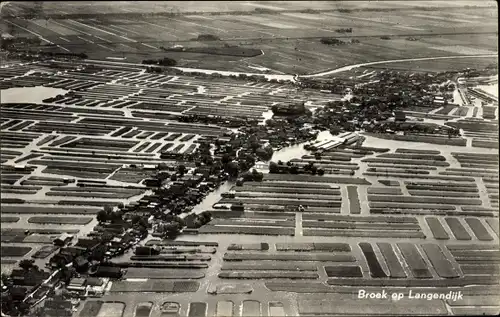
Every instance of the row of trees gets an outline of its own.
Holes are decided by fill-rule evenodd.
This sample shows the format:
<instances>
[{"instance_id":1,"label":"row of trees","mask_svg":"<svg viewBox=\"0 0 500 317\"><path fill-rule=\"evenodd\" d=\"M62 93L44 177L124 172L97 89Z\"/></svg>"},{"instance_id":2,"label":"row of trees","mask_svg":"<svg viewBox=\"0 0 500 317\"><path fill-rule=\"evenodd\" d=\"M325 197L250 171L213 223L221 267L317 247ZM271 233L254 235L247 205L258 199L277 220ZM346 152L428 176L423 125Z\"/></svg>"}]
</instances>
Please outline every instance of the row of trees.
<instances>
[{"instance_id":1,"label":"row of trees","mask_svg":"<svg viewBox=\"0 0 500 317\"><path fill-rule=\"evenodd\" d=\"M177 65L177 61L173 59L166 57L162 58L164 59L157 59L159 60L151 59L146 59L142 61L142 64L149 65L155 65L172 67Z\"/></svg>"},{"instance_id":2,"label":"row of trees","mask_svg":"<svg viewBox=\"0 0 500 317\"><path fill-rule=\"evenodd\" d=\"M269 167L269 173L281 174L285 173L294 174L299 174L303 173L307 174L323 176L325 172L322 168L318 168L318 167L314 165L314 162L310 162L302 168L299 166L289 161L285 164L281 161L275 162L270 162Z\"/></svg>"}]
</instances>

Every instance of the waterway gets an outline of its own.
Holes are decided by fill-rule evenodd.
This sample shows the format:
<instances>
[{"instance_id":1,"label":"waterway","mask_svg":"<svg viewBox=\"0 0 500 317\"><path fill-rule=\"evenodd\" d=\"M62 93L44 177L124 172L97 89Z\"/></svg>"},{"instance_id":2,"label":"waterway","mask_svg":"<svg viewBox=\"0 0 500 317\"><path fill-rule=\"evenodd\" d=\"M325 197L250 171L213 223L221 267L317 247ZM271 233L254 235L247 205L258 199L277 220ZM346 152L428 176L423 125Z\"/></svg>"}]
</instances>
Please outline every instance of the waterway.
<instances>
[{"instance_id":1,"label":"waterway","mask_svg":"<svg viewBox=\"0 0 500 317\"><path fill-rule=\"evenodd\" d=\"M69 91L62 89L39 86L33 87L19 87L0 90L0 103L43 103L44 98L45 99L54 97L60 94L63 95Z\"/></svg>"}]
</instances>

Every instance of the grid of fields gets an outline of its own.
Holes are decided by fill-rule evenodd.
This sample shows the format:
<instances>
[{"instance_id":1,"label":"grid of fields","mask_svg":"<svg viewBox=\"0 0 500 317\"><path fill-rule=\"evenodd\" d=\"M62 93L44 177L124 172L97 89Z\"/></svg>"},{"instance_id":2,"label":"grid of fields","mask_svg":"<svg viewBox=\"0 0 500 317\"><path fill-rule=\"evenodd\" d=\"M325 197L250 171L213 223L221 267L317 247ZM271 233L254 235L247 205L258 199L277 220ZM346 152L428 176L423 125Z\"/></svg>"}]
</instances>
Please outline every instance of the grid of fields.
<instances>
[{"instance_id":1,"label":"grid of fields","mask_svg":"<svg viewBox=\"0 0 500 317\"><path fill-rule=\"evenodd\" d=\"M85 298L71 314L75 317L141 317L312 316L386 314L410 315L493 314L499 311L499 204L498 105L486 94L461 86L454 104L438 108L423 106L406 112L409 121L429 119L461 130L462 137L452 139L445 135L355 133L361 142L312 152L304 143L274 151L277 165L297 166L301 173L269 173L268 162L257 162L255 168L264 174L259 181L227 181L215 192L208 194L195 212L209 211L211 219L201 227L187 226L177 239L161 239L153 227L143 241L112 261L125 272L123 278L112 280L100 298ZM312 109L340 99L338 95L300 88L291 83L146 72L140 65L81 60L14 63L0 69L1 106L0 110L1 260L2 272L10 272L24 259L32 259L42 268L59 249L53 242L63 234L92 237L109 230L122 230L99 223L95 216L106 206L135 205L137 213L153 213L143 198L153 192L145 181L157 174L161 162L173 171L183 164L187 169L203 166L185 158L205 142L230 144L234 126L265 122L272 106L304 101ZM395 7L402 10L383 12L333 10L327 2L317 2L318 12L296 12L300 4L272 2L227 3L226 11L264 9L278 12L235 15L181 14L174 16L155 14L140 17L114 15L45 19L10 18L0 21L1 31L40 37L62 51L89 52L90 58L125 57L127 62L166 56L177 59L180 66L247 72L264 66L274 73L312 73L356 63L403 58L460 55L468 58L435 62L390 63L393 70L431 72L493 63L495 58L476 59L475 54L496 55L496 14L482 8L419 11L402 2L380 2L380 7ZM208 46L216 44L191 40L201 34L214 34L221 38L217 45L236 44L263 50L264 55L246 58L179 52L162 52L159 46ZM405 291L432 293L462 292L465 299L403 299L398 302L356 298L360 289L383 290L389 293ZM94 12L150 12L142 4L127 1L117 10L105 2L91 9L85 4L48 4L46 13L55 15ZM346 36L334 30L351 26L360 43L336 47L320 44L318 38ZM384 65L370 65L342 74L361 84L373 80ZM189 115L208 115L219 120L180 122ZM9 9L20 12L30 4L15 3ZM309 146L333 141L319 136ZM356 2L342 4L352 9L360 8ZM209 6L199 5L198 12L209 11ZM168 7L158 1L156 9ZM313 165L323 173L311 171Z\"/></svg>"},{"instance_id":2,"label":"grid of fields","mask_svg":"<svg viewBox=\"0 0 500 317\"><path fill-rule=\"evenodd\" d=\"M43 44L55 44L49 50L80 53L85 52L92 59L125 58L129 62L140 62L144 59L167 56L178 61L179 66L198 68L251 72L263 67L274 73L302 74L313 73L353 64L395 59L430 57L491 55L489 63L495 62L497 35L496 11L488 7L468 8L465 15L463 9L443 8L433 11L423 11L406 7L405 10L380 13L363 11L343 12L320 11L313 13L290 12L277 10L273 13L260 13L241 15L197 15L122 17L118 15L109 16L103 15L92 18L74 18L32 19L8 18L0 24L2 32L13 33L20 36L40 37ZM264 55L253 57L224 56L198 53L163 51L161 47L169 48L179 44L185 47L220 47L224 44L263 50ZM331 46L319 43L321 37L354 38L361 40L358 44ZM422 69L434 69L437 64L439 69L448 70L456 68L454 63L423 62ZM219 37L222 41L210 42L192 41L202 34L211 34ZM465 67L472 67L485 58L472 58L461 60ZM57 10L76 13L79 6L63 5ZM339 33L335 31L341 28L353 28L352 33ZM389 36L390 40L383 40L380 36ZM250 7L241 3L240 7Z\"/></svg>"}]
</instances>

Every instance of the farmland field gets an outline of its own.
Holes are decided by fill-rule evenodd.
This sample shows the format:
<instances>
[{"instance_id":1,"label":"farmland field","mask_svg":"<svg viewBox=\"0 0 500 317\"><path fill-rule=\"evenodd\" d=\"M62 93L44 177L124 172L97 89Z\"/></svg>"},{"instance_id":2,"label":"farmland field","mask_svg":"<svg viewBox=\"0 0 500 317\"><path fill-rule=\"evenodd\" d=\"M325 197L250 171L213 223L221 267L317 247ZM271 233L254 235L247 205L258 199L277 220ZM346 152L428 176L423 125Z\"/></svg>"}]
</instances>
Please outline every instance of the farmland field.
<instances>
[{"instance_id":1,"label":"farmland field","mask_svg":"<svg viewBox=\"0 0 500 317\"><path fill-rule=\"evenodd\" d=\"M70 2L42 2L43 15L31 17L34 4L22 2L3 3L0 31L19 37L40 38L41 44L32 45L33 51L85 53L88 58L46 57L7 53L0 69L1 253L2 273L19 273L19 263L26 258L45 270L55 255L86 254L75 258L73 266L100 255L98 246L106 245L106 257L123 272L123 278L100 279L92 262L67 283L77 290L82 278L95 293L63 313L73 317L273 316L388 315L450 315L498 313L499 237L498 94L478 82L497 83L499 75L491 76L497 63L497 14L494 2L386 1L289 2L275 1L200 2L192 6L177 2ZM446 294L451 289L464 293L464 299L403 299L398 302L356 298L360 289L400 292L402 287L407 291ZM276 106L303 105L304 114L293 118L276 114ZM143 59L175 59L179 68L147 68ZM44 308L47 316L64 315L47 307L73 303L46 300ZM340 38L345 44L322 45L321 38ZM176 222L182 228L175 237L165 234ZM488 71L488 77L473 78L474 69ZM389 119L372 120L371 116L380 115L379 105ZM394 100L411 100L406 109ZM260 150L274 148L266 159ZM222 71L209 77L203 70ZM381 121L388 126L369 130ZM321 116L323 111L343 118ZM398 109L407 122L399 123ZM407 124L408 130L391 131ZM437 85L432 80L436 78L446 78ZM298 140L310 132L308 141ZM446 96L446 103L435 101Z\"/></svg>"},{"instance_id":2,"label":"farmland field","mask_svg":"<svg viewBox=\"0 0 500 317\"><path fill-rule=\"evenodd\" d=\"M487 2L482 5L467 9L468 13L464 18L461 8L446 4L433 11L425 11L419 6L412 7L399 2L384 5L395 10L383 12L383 19L379 14L361 6L358 11L340 13L339 9L357 6L351 2L339 3L320 3L313 13L298 12L306 9L299 4L253 5L238 3L223 6L221 14L215 16L202 8L193 8L198 13L186 14L180 11L167 10L162 3L152 7L127 3L122 9L103 4L101 14L89 13L98 7L83 5L64 5L56 7L46 3L45 14L54 18L47 20L43 19L27 20L10 17L0 24L2 31L44 38L41 44L54 43L61 52L86 53L91 59L121 58L128 62L140 63L143 59L169 57L178 61L178 66L194 68L252 72L260 68L267 68L271 73L308 74L354 64L386 60L424 57L471 56L460 60L461 70L479 63L496 63L495 56L497 52L497 14L492 3ZM224 45L239 46L243 49L262 50L265 54L253 57L225 56L186 51L219 46L223 51ZM443 62L427 61L409 63L402 68L415 70L451 70L456 68L455 59ZM333 47L319 43L321 37L354 38L361 40L358 44ZM4 8L4 13L20 15L27 10L30 4L12 2ZM198 41L196 36L208 34L218 37L220 41ZM186 48L185 52L162 51L161 47L170 48L180 44ZM132 12L152 12L157 13L145 16L133 16ZM352 33L337 33L338 28L353 28ZM390 36L392 40L380 40L383 35ZM257 8L270 10L270 12L257 12ZM234 15L235 11L241 11L244 15ZM70 18L64 18L65 14L75 16ZM392 63L389 67L402 67ZM410 42L409 37L418 39Z\"/></svg>"}]
</instances>

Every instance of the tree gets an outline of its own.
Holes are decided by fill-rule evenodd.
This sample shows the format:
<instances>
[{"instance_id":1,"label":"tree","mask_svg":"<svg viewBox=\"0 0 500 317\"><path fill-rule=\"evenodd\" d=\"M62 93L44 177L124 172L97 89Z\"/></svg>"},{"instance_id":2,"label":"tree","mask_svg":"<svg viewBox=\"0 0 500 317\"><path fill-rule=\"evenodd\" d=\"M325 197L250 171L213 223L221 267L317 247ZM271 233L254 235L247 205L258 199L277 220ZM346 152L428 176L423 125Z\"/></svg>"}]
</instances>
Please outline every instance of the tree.
<instances>
[{"instance_id":1,"label":"tree","mask_svg":"<svg viewBox=\"0 0 500 317\"><path fill-rule=\"evenodd\" d=\"M317 173L319 176L323 176L325 172L323 169L319 168L317 171Z\"/></svg>"},{"instance_id":2,"label":"tree","mask_svg":"<svg viewBox=\"0 0 500 317\"><path fill-rule=\"evenodd\" d=\"M109 214L110 213L113 211L113 207L109 205L105 205L107 206L104 206L104 211Z\"/></svg>"},{"instance_id":3,"label":"tree","mask_svg":"<svg viewBox=\"0 0 500 317\"><path fill-rule=\"evenodd\" d=\"M313 166L314 162L309 162L308 164L304 166L304 170L307 171L311 171L311 169Z\"/></svg>"},{"instance_id":4,"label":"tree","mask_svg":"<svg viewBox=\"0 0 500 317\"><path fill-rule=\"evenodd\" d=\"M166 170L168 169L168 165L166 163L162 162L161 164L160 162L157 166L157 169L160 170Z\"/></svg>"},{"instance_id":5,"label":"tree","mask_svg":"<svg viewBox=\"0 0 500 317\"><path fill-rule=\"evenodd\" d=\"M1 273L1 280L4 285L8 285L10 283L10 279L8 275L4 273Z\"/></svg>"},{"instance_id":6,"label":"tree","mask_svg":"<svg viewBox=\"0 0 500 317\"><path fill-rule=\"evenodd\" d=\"M298 174L298 166L294 165L292 166L291 166L289 170L290 174Z\"/></svg>"},{"instance_id":7,"label":"tree","mask_svg":"<svg viewBox=\"0 0 500 317\"><path fill-rule=\"evenodd\" d=\"M285 164L289 167L293 165L294 164L290 161L289 161Z\"/></svg>"},{"instance_id":8,"label":"tree","mask_svg":"<svg viewBox=\"0 0 500 317\"><path fill-rule=\"evenodd\" d=\"M19 262L19 266L23 269L27 271L34 267L34 260L28 259L24 259Z\"/></svg>"},{"instance_id":9,"label":"tree","mask_svg":"<svg viewBox=\"0 0 500 317\"><path fill-rule=\"evenodd\" d=\"M279 165L276 163L271 161L269 165L269 173L278 173L279 171Z\"/></svg>"},{"instance_id":10,"label":"tree","mask_svg":"<svg viewBox=\"0 0 500 317\"><path fill-rule=\"evenodd\" d=\"M235 177L238 176L239 170L239 168L238 163L234 162L231 162L226 165L226 171L231 177Z\"/></svg>"},{"instance_id":11,"label":"tree","mask_svg":"<svg viewBox=\"0 0 500 317\"><path fill-rule=\"evenodd\" d=\"M262 181L264 176L263 173L259 172L255 169L253 169L252 172L252 177L253 181L260 182Z\"/></svg>"},{"instance_id":12,"label":"tree","mask_svg":"<svg viewBox=\"0 0 500 317\"><path fill-rule=\"evenodd\" d=\"M167 180L170 176L170 174L166 172L159 172L156 176L157 179L162 182L162 181Z\"/></svg>"},{"instance_id":13,"label":"tree","mask_svg":"<svg viewBox=\"0 0 500 317\"><path fill-rule=\"evenodd\" d=\"M230 156L228 154L224 154L221 159L221 161L224 165L228 164L231 160Z\"/></svg>"},{"instance_id":14,"label":"tree","mask_svg":"<svg viewBox=\"0 0 500 317\"><path fill-rule=\"evenodd\" d=\"M252 135L251 137L250 135L249 141L250 149L251 147L252 151L256 151L260 146L258 137L256 135Z\"/></svg>"},{"instance_id":15,"label":"tree","mask_svg":"<svg viewBox=\"0 0 500 317\"><path fill-rule=\"evenodd\" d=\"M283 162L280 160L278 160L277 164L279 165L283 165Z\"/></svg>"},{"instance_id":16,"label":"tree","mask_svg":"<svg viewBox=\"0 0 500 317\"><path fill-rule=\"evenodd\" d=\"M108 219L108 213L104 210L100 210L97 215L97 220L100 222L106 222Z\"/></svg>"},{"instance_id":17,"label":"tree","mask_svg":"<svg viewBox=\"0 0 500 317\"><path fill-rule=\"evenodd\" d=\"M318 168L315 166L311 166L311 169L310 170L312 175L316 175Z\"/></svg>"},{"instance_id":18,"label":"tree","mask_svg":"<svg viewBox=\"0 0 500 317\"><path fill-rule=\"evenodd\" d=\"M140 221L142 217L138 215L134 215L131 220L132 225L138 224Z\"/></svg>"}]
</instances>

